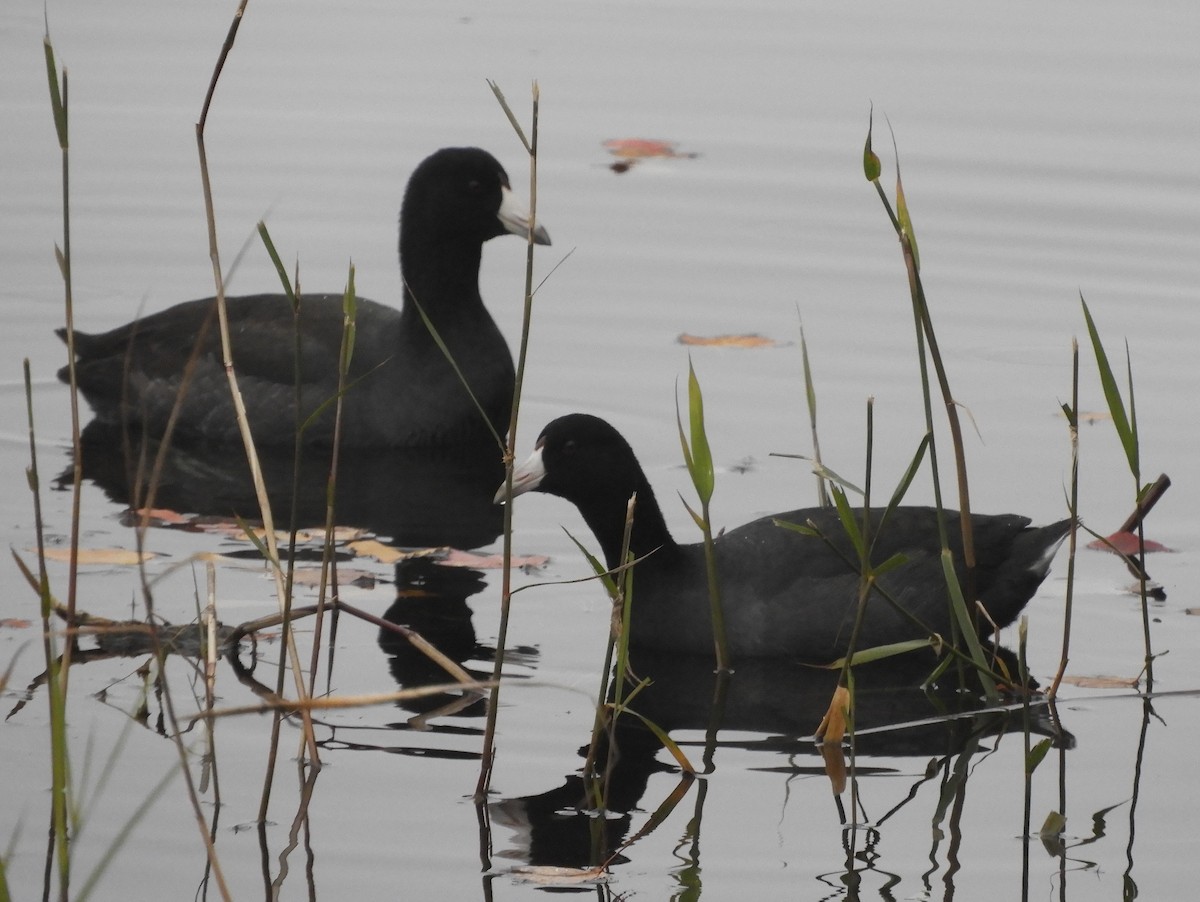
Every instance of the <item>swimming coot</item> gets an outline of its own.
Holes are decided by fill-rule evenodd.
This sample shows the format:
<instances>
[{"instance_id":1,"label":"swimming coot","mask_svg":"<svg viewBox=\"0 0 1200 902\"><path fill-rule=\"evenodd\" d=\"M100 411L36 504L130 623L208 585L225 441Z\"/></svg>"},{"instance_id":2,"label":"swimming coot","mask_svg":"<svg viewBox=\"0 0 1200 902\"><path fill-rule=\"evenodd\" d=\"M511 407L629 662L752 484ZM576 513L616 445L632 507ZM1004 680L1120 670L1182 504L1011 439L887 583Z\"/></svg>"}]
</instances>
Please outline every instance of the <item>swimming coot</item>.
<instances>
[{"instance_id":1,"label":"swimming coot","mask_svg":"<svg viewBox=\"0 0 1200 902\"><path fill-rule=\"evenodd\" d=\"M593 416L573 413L550 422L537 441L534 453L514 472L514 494L535 490L557 495L575 504L598 540L609 569L619 564L628 497L637 495L630 549L636 557L648 556L634 566L631 645L690 653L711 653L713 643L703 544L677 544L670 535L651 488L628 443L610 424ZM729 653L735 662L740 657L789 656L812 662L828 662L845 654L856 610L860 579L849 562L858 560L834 510L814 507L777 514L777 519L800 524L812 522L831 540L838 553L820 539L782 528L767 516L726 532L715 541ZM1070 520L1032 529L1026 517L1010 515L973 515L977 595L998 625L1011 624L1045 577L1054 553L1069 530ZM949 638L950 625L935 508L899 507L880 525L883 509L872 510L876 533L872 561L879 563L900 552L908 562L882 575L878 584L931 629ZM877 593L871 595L858 649L926 636ZM957 511L944 511L954 557L963 576Z\"/></svg>"},{"instance_id":2,"label":"swimming coot","mask_svg":"<svg viewBox=\"0 0 1200 902\"><path fill-rule=\"evenodd\" d=\"M420 316L415 298L450 351L490 422L501 435L507 430L514 384L514 369L508 346L481 300L477 281L483 242L498 235L528 235L528 215L514 199L506 172L492 155L478 148L444 148L425 159L410 177L401 209L399 252L406 297L400 309L363 299L358 300L356 339L344 402L342 442L347 447L401 447L435 446L483 440L488 435L482 416ZM179 304L103 334L75 333L79 387L101 420L130 423L152 434L161 435L181 390L185 388L175 435L215 443L240 441L221 352L213 297ZM290 445L294 440L296 416L295 317L285 294L262 294L227 298L234 365L255 438L262 445ZM301 409L305 417L335 396L343 325L342 294L303 295L299 321ZM333 437L333 409L331 404L303 436L308 444L329 445ZM198 341L195 367L185 386L183 373ZM532 236L537 244L550 244L548 233L538 225Z\"/></svg>"}]
</instances>

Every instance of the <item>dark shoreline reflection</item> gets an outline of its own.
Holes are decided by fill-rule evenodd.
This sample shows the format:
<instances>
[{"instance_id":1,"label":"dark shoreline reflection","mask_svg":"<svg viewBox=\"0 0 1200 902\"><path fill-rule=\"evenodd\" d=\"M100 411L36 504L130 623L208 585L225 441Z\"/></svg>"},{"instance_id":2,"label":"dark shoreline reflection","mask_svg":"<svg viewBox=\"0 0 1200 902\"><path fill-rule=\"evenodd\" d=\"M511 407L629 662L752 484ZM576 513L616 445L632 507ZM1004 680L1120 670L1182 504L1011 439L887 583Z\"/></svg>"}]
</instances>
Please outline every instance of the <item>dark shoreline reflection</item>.
<instances>
[{"instance_id":1,"label":"dark shoreline reflection","mask_svg":"<svg viewBox=\"0 0 1200 902\"><path fill-rule=\"evenodd\" d=\"M723 750L739 749L763 753L756 770L821 778L828 792L825 763L812 737L825 712L837 682L837 673L777 660L739 662L722 695L717 692L717 678L710 658L634 653L633 664L639 675L654 680L637 697L632 707L678 740L693 764L703 772L720 769ZM681 773L653 735L636 717L622 716L617 722L611 770L606 787L608 809L599 817L589 802L581 772L567 774L561 785L541 793L493 802L488 808L493 824L511 829L520 844L499 854L531 866L592 867L602 862L629 839L635 811L639 826L663 800L644 797L651 778L659 773ZM895 772L891 764L875 765L872 757L927 757L943 766L957 755L971 756L987 747L983 739L1022 731L1021 707L986 709L977 697L946 690L924 691L918 686L932 664L926 659L856 668L855 719L858 776ZM1074 746L1074 738L1053 722L1044 703L1033 703L1031 731L1066 749ZM626 852L612 863L625 861Z\"/></svg>"},{"instance_id":2,"label":"dark shoreline reflection","mask_svg":"<svg viewBox=\"0 0 1200 902\"><path fill-rule=\"evenodd\" d=\"M503 512L491 499L504 474L499 450L486 443L482 448L406 449L341 452L336 495L337 524L364 528L404 547L450 546L466 549L490 544L501 532ZM191 442L170 447L152 504L175 512L259 520L259 509L242 448ZM155 439L125 432L119 427L93 419L81 433L83 474L117 503L134 509L144 506L146 477L162 444ZM330 452L324 449L306 449L298 471L296 522L301 527L324 525ZM292 454L262 449L260 461L276 524L285 525L291 520L293 478L296 473ZM70 484L70 467L58 479L58 485Z\"/></svg>"}]
</instances>

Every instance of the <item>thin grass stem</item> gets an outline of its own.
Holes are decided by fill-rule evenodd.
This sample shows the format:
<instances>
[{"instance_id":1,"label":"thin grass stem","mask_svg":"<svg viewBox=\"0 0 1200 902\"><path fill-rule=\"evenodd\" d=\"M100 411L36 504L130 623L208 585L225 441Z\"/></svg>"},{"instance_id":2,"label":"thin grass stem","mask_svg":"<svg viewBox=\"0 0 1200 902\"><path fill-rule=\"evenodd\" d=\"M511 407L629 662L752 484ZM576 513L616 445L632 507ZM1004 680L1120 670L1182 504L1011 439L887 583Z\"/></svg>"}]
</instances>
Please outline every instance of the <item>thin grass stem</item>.
<instances>
[{"instance_id":1,"label":"thin grass stem","mask_svg":"<svg viewBox=\"0 0 1200 902\"><path fill-rule=\"evenodd\" d=\"M534 292L533 273L537 203L538 128L539 118L540 92L536 81L532 83L531 121L531 136L528 140L497 85L489 80L489 85L525 147L529 158L529 228L527 234L526 265L521 336L515 371L514 393L507 438L504 448L506 498L512 499L512 485L521 398L532 316ZM475 803L482 804L489 789L495 754L495 735L499 706L499 698L512 596L512 528L513 506L511 502L504 505L502 547L501 606L497 637L497 646L492 675L493 686L485 725L480 771L474 794Z\"/></svg>"},{"instance_id":2,"label":"thin grass stem","mask_svg":"<svg viewBox=\"0 0 1200 902\"><path fill-rule=\"evenodd\" d=\"M1065 595L1062 645L1059 665L1052 683L1047 692L1048 697L1052 702L1056 697L1069 661L1078 530L1079 472L1079 351L1078 340L1072 338L1072 390L1070 407L1064 406L1070 436L1071 464L1068 506L1071 524L1068 540L1068 564Z\"/></svg>"}]
</instances>

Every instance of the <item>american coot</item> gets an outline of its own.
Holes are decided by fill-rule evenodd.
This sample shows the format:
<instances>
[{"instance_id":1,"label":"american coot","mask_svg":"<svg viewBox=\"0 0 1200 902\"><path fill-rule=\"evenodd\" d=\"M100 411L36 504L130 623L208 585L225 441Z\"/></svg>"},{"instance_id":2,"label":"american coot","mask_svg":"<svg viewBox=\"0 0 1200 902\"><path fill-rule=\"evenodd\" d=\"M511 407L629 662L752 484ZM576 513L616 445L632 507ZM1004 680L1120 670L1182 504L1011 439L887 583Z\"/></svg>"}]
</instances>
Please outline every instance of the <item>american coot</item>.
<instances>
[{"instance_id":1,"label":"american coot","mask_svg":"<svg viewBox=\"0 0 1200 902\"><path fill-rule=\"evenodd\" d=\"M490 154L478 148L445 148L424 159L410 178L401 208L399 253L406 292L401 310L364 299L358 301L356 338L343 417L343 442L346 447L433 446L480 440L488 434L477 409L424 323L413 298L430 318L497 432L507 430L515 371L508 346L482 302L477 283L482 243L505 233L528 235L528 215L514 199L505 170ZM75 334L79 387L100 418L131 423L161 435L183 384L182 374L197 341L201 349L183 400L176 435L221 443L239 439L223 365L213 297L186 302L102 334ZM295 435L295 319L288 299L280 293L227 298L235 369L256 440L265 445L290 445ZM305 417L335 395L343 316L341 294L303 295L299 320L301 408ZM332 406L304 433L306 443L329 445L333 436ZM533 234L535 243L550 244L548 233L539 226Z\"/></svg>"},{"instance_id":2,"label":"american coot","mask_svg":"<svg viewBox=\"0 0 1200 902\"><path fill-rule=\"evenodd\" d=\"M634 556L650 555L634 567L631 645L690 653L711 652L713 640L702 544L677 544L670 535L651 488L629 445L609 423L590 415L573 414L551 421L538 439L533 454L514 473L514 495L533 490L555 494L574 503L597 538L610 569L619 563L627 500L636 491L637 500L631 544ZM780 513L778 519L801 524L812 521L842 553L834 553L822 540L779 527L768 516L731 530L715 541L728 645L732 658L786 655L817 663L839 658L847 648L856 609L859 578L846 561L857 559L834 511L816 508ZM977 594L997 624L1011 624L1045 577L1054 553L1069 530L1069 520L1034 529L1019 515L973 515ZM878 584L930 628L949 638L950 623L940 557L936 508L900 507L878 526L883 509L874 512L877 534L872 559L879 563L901 552L908 562L882 576ZM881 596L872 595L857 647L861 649L925 635ZM956 511L944 511L954 553L961 573L961 552Z\"/></svg>"}]
</instances>

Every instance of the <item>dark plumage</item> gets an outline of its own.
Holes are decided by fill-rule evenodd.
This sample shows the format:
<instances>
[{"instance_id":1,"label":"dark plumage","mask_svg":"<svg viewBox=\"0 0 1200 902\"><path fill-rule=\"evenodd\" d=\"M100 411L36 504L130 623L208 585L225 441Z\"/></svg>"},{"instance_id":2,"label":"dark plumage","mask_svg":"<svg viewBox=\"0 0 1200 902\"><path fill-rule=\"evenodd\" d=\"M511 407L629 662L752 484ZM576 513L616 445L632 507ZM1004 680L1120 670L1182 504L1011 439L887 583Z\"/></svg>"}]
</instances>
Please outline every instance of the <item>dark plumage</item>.
<instances>
[{"instance_id":1,"label":"dark plumage","mask_svg":"<svg viewBox=\"0 0 1200 902\"><path fill-rule=\"evenodd\" d=\"M676 543L670 535L651 488L629 445L610 424L591 415L573 414L556 419L544 429L530 458L514 472L514 494L535 490L557 495L574 503L597 538L610 569L619 563L627 499L637 493L631 549L635 557L649 556L634 566L631 643L636 646L693 653L709 653L713 647L703 545ZM769 516L730 530L715 541L728 645L735 662L738 657L789 656L815 662L831 661L845 653L856 609L859 576L846 561L857 559L834 510L817 508L780 513L777 519L800 524L812 521L841 551L835 554L822 540L779 527ZM1026 517L1011 515L973 515L977 595L998 625L1011 624L1046 576L1053 555L1070 527L1068 520L1033 529ZM876 564L902 552L908 562L884 575L878 583L931 629L949 638L950 630L935 508L899 507L880 525L883 509L872 512L876 538L872 559ZM923 637L924 633L877 594L872 594L858 649ZM952 548L961 577L961 548L957 512L945 511Z\"/></svg>"},{"instance_id":2,"label":"dark plumage","mask_svg":"<svg viewBox=\"0 0 1200 902\"><path fill-rule=\"evenodd\" d=\"M358 300L356 338L343 417L343 443L350 447L435 446L474 440L487 434L478 409L432 337L414 302L415 297L450 351L491 423L501 435L507 430L515 373L508 346L482 301L477 285L482 243L505 233L528 234L528 216L514 200L504 168L488 153L477 148L445 148L424 159L411 176L402 202L399 250L406 297L400 310L365 299ZM200 348L194 372L186 387L176 435L218 443L239 440L222 359L213 297L179 304L103 334L75 334L79 386L99 418L115 422L123 419L155 435L162 432L180 391L184 369L198 340ZM264 445L287 445L293 442L295 418L295 319L288 299L280 293L227 298L234 363L255 438ZM306 416L335 395L343 327L342 294L306 295L302 297L300 320L301 411ZM332 405L305 433L305 442L328 445L333 438ZM551 243L540 225L533 234L536 244Z\"/></svg>"}]
</instances>

